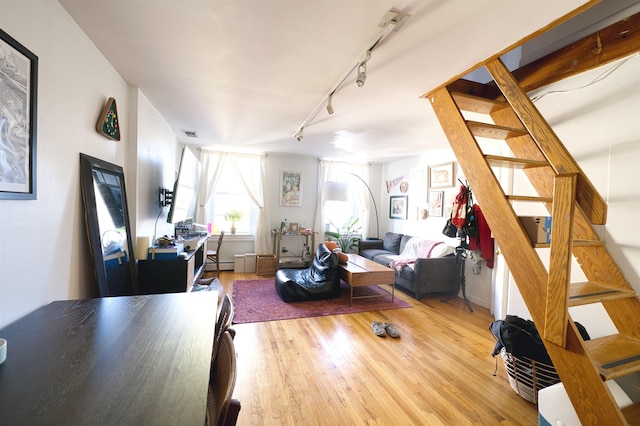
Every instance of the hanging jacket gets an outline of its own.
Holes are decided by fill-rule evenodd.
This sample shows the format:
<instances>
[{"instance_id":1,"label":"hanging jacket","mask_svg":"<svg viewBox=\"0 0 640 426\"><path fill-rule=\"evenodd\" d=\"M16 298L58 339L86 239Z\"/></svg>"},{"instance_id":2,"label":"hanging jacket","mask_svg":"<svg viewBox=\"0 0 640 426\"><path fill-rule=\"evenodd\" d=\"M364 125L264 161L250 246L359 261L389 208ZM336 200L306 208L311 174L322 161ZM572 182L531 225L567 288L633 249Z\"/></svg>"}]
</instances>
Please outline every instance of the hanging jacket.
<instances>
[{"instance_id":1,"label":"hanging jacket","mask_svg":"<svg viewBox=\"0 0 640 426\"><path fill-rule=\"evenodd\" d=\"M493 268L495 251L494 250L494 240L491 235L491 231L487 222L482 213L480 206L474 203L473 207L474 215L478 225L478 235L474 237L469 237L469 248L472 250L480 250L482 258L484 258L487 262L487 267Z\"/></svg>"}]
</instances>

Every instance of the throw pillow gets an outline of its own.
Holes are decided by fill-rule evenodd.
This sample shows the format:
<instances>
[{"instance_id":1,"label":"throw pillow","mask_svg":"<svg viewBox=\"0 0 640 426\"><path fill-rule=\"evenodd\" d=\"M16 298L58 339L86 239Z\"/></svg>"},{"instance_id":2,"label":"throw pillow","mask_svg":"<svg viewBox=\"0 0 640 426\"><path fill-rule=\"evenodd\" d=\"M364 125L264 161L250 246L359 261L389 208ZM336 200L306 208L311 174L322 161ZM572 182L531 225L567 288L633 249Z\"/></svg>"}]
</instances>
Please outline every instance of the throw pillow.
<instances>
[{"instance_id":1,"label":"throw pillow","mask_svg":"<svg viewBox=\"0 0 640 426\"><path fill-rule=\"evenodd\" d=\"M333 252L334 250L338 248L338 246L336 242L332 241L325 241L324 244L329 250Z\"/></svg>"}]
</instances>

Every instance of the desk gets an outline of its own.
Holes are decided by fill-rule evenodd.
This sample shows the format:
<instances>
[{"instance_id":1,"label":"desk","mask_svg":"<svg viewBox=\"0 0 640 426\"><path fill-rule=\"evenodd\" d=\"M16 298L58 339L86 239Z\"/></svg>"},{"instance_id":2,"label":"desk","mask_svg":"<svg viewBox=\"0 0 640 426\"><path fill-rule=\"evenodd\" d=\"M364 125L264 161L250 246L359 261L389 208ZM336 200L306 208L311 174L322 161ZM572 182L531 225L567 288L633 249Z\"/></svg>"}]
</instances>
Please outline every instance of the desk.
<instances>
[{"instance_id":1,"label":"desk","mask_svg":"<svg viewBox=\"0 0 640 426\"><path fill-rule=\"evenodd\" d=\"M68 424L78 425L173 424L202 426L205 422L206 404L217 304L217 291L207 292L115 297L72 301L57 301L43 307L0 330L0 335L8 341L7 359L0 367L0 424Z\"/></svg>"},{"instance_id":2,"label":"desk","mask_svg":"<svg viewBox=\"0 0 640 426\"><path fill-rule=\"evenodd\" d=\"M384 295L359 296L353 297L353 288L357 286L365 286L385 284L391 284L392 288L392 302L394 301L395 287L395 271L382 265L356 254L347 254L348 258L347 263L339 265L340 269L340 278L350 285L351 295L351 305L354 299L376 297L380 297Z\"/></svg>"}]
</instances>

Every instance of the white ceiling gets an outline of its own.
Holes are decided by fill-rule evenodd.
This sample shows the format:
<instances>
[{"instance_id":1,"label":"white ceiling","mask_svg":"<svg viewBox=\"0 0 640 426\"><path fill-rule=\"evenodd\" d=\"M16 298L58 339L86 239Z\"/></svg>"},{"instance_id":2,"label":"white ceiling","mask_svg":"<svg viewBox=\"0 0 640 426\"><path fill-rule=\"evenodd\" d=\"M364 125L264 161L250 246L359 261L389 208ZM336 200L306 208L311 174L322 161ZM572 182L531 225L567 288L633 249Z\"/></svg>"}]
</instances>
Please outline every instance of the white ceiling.
<instances>
[{"instance_id":1,"label":"white ceiling","mask_svg":"<svg viewBox=\"0 0 640 426\"><path fill-rule=\"evenodd\" d=\"M446 147L446 141L428 102L421 95L582 5L587 0L395 0L252 0L58 0L71 16L127 82L140 89L174 130L179 142L241 152L291 153L354 161L384 161ZM356 86L354 72L333 98L334 114L329 116L323 106L304 132L304 139L299 142L293 137L299 127L357 60L380 29L378 25L387 11L392 9L406 16L399 27L374 49L367 68L367 80L362 88ZM181 130L197 130L198 139L186 137Z\"/></svg>"}]
</instances>

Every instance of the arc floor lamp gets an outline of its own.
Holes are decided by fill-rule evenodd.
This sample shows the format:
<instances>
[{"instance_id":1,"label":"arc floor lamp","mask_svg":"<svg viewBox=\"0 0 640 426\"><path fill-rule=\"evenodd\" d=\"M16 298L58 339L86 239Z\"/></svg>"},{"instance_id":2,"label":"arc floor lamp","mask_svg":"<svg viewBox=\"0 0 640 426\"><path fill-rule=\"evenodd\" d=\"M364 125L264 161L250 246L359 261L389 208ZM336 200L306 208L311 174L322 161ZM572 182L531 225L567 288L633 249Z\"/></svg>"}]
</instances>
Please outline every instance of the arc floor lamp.
<instances>
[{"instance_id":1,"label":"arc floor lamp","mask_svg":"<svg viewBox=\"0 0 640 426\"><path fill-rule=\"evenodd\" d=\"M323 197L325 200L340 201L348 201L347 183L339 181L326 181L323 185ZM345 173L355 177L362 182L371 197L373 203L376 219L376 239L379 239L379 219L376 201L370 188L366 181L356 174L352 173Z\"/></svg>"}]
</instances>

